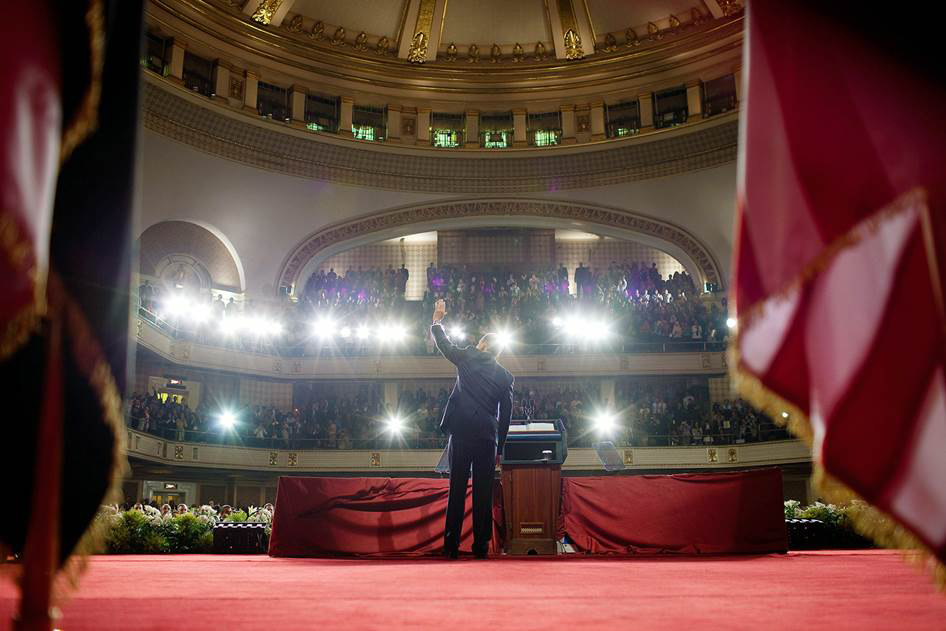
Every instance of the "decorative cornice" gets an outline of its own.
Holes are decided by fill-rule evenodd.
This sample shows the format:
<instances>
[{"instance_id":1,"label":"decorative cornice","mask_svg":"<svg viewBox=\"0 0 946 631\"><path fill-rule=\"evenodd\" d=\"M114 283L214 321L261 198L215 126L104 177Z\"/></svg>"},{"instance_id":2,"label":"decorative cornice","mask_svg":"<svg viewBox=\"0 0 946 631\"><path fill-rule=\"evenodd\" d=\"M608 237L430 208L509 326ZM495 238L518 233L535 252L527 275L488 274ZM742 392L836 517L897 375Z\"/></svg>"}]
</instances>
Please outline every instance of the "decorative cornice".
<instances>
[{"instance_id":1,"label":"decorative cornice","mask_svg":"<svg viewBox=\"0 0 946 631\"><path fill-rule=\"evenodd\" d=\"M708 60L734 57L738 61L742 43L743 18L739 16L708 21L689 30L634 48L624 47L613 53L591 55L579 62L550 59L504 64L459 64L443 60L418 64L394 57L380 56L370 49L360 50L352 46L332 46L327 36L321 39L283 29L276 29L259 24L237 13L224 10L208 0L150 0L146 13L148 22L172 34L184 28L218 50L226 48L241 56L252 56L257 63L292 69L292 74L312 73L324 80L363 84L361 88L422 91L441 98L455 96L464 100L467 94L497 94L509 101L514 93L524 95L560 90L573 94L585 90L615 90L615 81L646 80L650 77L665 76L695 63L704 65Z\"/></svg>"},{"instance_id":2,"label":"decorative cornice","mask_svg":"<svg viewBox=\"0 0 946 631\"><path fill-rule=\"evenodd\" d=\"M739 128L734 113L696 124L691 128L656 132L649 138L622 139L577 152L567 147L523 150L477 151L468 156L443 155L452 151L370 145L297 131L278 123L253 121L212 101L196 102L198 98L160 79L147 80L143 89L144 124L148 129L211 154L259 168L295 176L391 190L445 193L515 193L585 188L672 175L716 166L736 160Z\"/></svg>"},{"instance_id":3,"label":"decorative cornice","mask_svg":"<svg viewBox=\"0 0 946 631\"><path fill-rule=\"evenodd\" d=\"M401 227L414 226L422 223L485 216L507 216L563 219L623 230L651 237L681 249L698 267L704 281L723 287L720 270L710 251L686 230L672 224L621 210L563 202L524 200L473 200L399 209L327 227L309 236L294 249L283 263L277 283L277 287L292 287L300 282L299 276L306 264L326 248L370 234Z\"/></svg>"}]
</instances>

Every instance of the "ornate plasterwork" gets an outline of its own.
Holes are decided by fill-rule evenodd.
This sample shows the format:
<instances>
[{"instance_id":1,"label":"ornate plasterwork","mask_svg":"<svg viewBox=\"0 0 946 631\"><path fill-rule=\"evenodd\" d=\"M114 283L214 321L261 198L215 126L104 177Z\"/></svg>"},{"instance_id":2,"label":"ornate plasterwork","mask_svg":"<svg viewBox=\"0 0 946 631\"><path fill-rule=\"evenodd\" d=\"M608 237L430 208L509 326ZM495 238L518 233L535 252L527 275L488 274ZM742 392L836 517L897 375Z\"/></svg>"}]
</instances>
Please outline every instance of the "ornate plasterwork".
<instances>
[{"instance_id":1,"label":"ornate plasterwork","mask_svg":"<svg viewBox=\"0 0 946 631\"><path fill-rule=\"evenodd\" d=\"M187 144L205 152L256 167L295 176L384 189L444 193L514 193L585 188L672 175L716 166L736 160L739 129L735 116L679 133L641 143L639 138L620 141L601 148L572 154L547 149L522 152L522 157L500 157L492 154L445 158L434 150L414 151L391 147L363 148L355 141L343 144L325 141L316 135L302 136L276 123L256 123L223 113L223 107L212 102L198 103L171 93L176 88L147 81L143 89L144 123L148 129Z\"/></svg>"},{"instance_id":2,"label":"ornate plasterwork","mask_svg":"<svg viewBox=\"0 0 946 631\"><path fill-rule=\"evenodd\" d=\"M722 286L720 270L714 258L706 247L690 234L678 226L621 210L562 202L526 200L473 200L400 209L328 227L309 236L286 258L279 275L277 286L288 287L298 284L299 276L306 264L326 248L374 233L425 223L485 216L508 216L577 221L608 228L614 228L650 237L679 248L698 266L703 281Z\"/></svg>"}]
</instances>

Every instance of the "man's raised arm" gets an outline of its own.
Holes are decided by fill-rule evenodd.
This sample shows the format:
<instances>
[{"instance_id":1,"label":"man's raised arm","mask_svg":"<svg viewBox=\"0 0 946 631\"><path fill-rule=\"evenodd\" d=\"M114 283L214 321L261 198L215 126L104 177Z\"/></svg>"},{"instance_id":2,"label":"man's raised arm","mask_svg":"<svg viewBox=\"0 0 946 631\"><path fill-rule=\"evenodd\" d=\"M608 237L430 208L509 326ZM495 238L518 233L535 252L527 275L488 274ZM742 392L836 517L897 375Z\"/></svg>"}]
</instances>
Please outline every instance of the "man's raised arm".
<instances>
[{"instance_id":1,"label":"man's raised arm","mask_svg":"<svg viewBox=\"0 0 946 631\"><path fill-rule=\"evenodd\" d=\"M459 365L462 359L463 355L462 351L450 341L444 331L441 321L445 315L445 301L441 299L436 301L433 317L433 323L430 330L438 349L443 355L447 359L455 365Z\"/></svg>"}]
</instances>

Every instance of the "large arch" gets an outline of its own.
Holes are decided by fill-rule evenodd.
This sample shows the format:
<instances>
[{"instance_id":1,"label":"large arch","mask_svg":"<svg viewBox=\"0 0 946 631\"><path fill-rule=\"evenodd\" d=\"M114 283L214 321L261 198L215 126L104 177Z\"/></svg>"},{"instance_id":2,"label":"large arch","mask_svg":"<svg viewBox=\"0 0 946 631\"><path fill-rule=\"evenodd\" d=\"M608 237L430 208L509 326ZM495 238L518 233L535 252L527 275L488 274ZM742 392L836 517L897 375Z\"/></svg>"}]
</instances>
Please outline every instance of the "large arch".
<instances>
[{"instance_id":1,"label":"large arch","mask_svg":"<svg viewBox=\"0 0 946 631\"><path fill-rule=\"evenodd\" d=\"M642 215L618 209L579 203L541 200L491 198L442 202L437 204L407 206L325 227L303 239L282 262L276 281L276 287L293 288L325 259L344 250L411 232L448 229L507 226L519 226L579 229L607 236L638 241L662 250L675 257L701 286L707 282L723 287L719 264L709 250L695 237L679 226Z\"/></svg>"},{"instance_id":2,"label":"large arch","mask_svg":"<svg viewBox=\"0 0 946 631\"><path fill-rule=\"evenodd\" d=\"M144 275L160 277L163 266L172 263L190 264L195 268L198 276L205 277L210 288L241 293L245 288L245 274L239 257L231 242L216 228L201 221L189 220L168 220L153 224L143 231L139 238L139 272Z\"/></svg>"}]
</instances>

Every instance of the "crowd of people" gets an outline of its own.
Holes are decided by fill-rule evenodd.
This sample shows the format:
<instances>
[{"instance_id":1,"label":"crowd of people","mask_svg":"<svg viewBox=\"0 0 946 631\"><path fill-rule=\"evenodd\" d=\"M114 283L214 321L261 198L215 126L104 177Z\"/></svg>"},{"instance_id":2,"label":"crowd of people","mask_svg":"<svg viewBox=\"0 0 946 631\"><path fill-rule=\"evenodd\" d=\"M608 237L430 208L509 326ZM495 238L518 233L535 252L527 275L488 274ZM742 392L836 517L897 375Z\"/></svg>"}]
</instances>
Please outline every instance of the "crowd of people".
<instances>
[{"instance_id":1,"label":"crowd of people","mask_svg":"<svg viewBox=\"0 0 946 631\"><path fill-rule=\"evenodd\" d=\"M223 408L211 409L204 400L193 409L172 397L162 397L157 393L132 395L128 402L127 420L129 427L181 442L207 442L282 449L354 449L385 448L394 445L418 448L441 448L447 439L438 429L450 392L450 386L442 385L402 389L395 407L384 405L379 388L364 386L355 394L343 397L314 387L299 397L301 404L285 410L265 405L233 405L226 410L231 422L225 423ZM610 439L620 446L681 446L711 444L736 444L789 438L784 430L740 399L710 402L706 381L681 377L660 379L622 379L616 383L614 400L601 400L600 385L592 381L549 387L526 380L515 382L512 415L514 419L562 419L571 446L588 447L598 440ZM605 436L595 424L603 411L614 416L615 430ZM390 421L396 417L401 425L396 433L391 432Z\"/></svg>"},{"instance_id":2,"label":"crowd of people","mask_svg":"<svg viewBox=\"0 0 946 631\"><path fill-rule=\"evenodd\" d=\"M493 329L500 323L517 333L523 343L537 345L548 344L574 346L573 335L560 324L573 313L599 316L599 321L605 323L618 347L630 344L675 341L722 342L728 335L724 308L714 302L707 307L687 272L676 272L663 279L654 264L647 266L632 262L612 263L605 269L592 269L580 263L571 276L578 291L570 293L569 270L562 265L538 270L514 271L510 270L488 271L460 266L435 267L432 263L427 267L428 288L425 298L425 312L432 312L434 301L445 298L451 319L474 337Z\"/></svg>"},{"instance_id":3,"label":"crowd of people","mask_svg":"<svg viewBox=\"0 0 946 631\"><path fill-rule=\"evenodd\" d=\"M231 516L238 517L247 521L269 524L272 520L275 509L274 504L267 502L263 506L241 505L233 506L226 504L220 504L210 498L206 504L195 504L191 505L171 499L164 503L160 503L153 498L136 501L126 497L124 503L103 505L100 514L111 517L130 510L139 512L151 519L163 522L167 522L176 516L190 514L211 525L232 520Z\"/></svg>"},{"instance_id":4,"label":"crowd of people","mask_svg":"<svg viewBox=\"0 0 946 631\"><path fill-rule=\"evenodd\" d=\"M708 444L737 444L789 438L784 429L778 427L765 415L755 410L741 399L727 399L715 402L709 400L706 384L681 378L654 383L631 379L619 383L616 394L623 403L626 420L626 441L629 446L682 446Z\"/></svg>"},{"instance_id":5,"label":"crowd of people","mask_svg":"<svg viewBox=\"0 0 946 631\"><path fill-rule=\"evenodd\" d=\"M597 348L633 350L634 345L658 345L658 349L688 342L722 343L727 337L725 301L703 300L687 272L676 272L663 279L654 265L612 262L607 268L589 268L582 263L570 273L564 266L519 270L465 266L427 266L427 289L422 301L405 301L405 287L410 274L406 267L359 269L338 273L332 268L312 273L295 303L286 299L276 304L241 302L208 292L193 297L178 289L162 289L146 280L139 289L140 305L145 315L170 328L174 335L191 336L201 342L225 345L244 350L288 355L393 353L420 354L436 352L427 329L435 300L446 299L449 325L463 330L461 343L470 343L485 332L501 327L514 333L517 353L576 351L585 344L560 322L576 313L607 326L608 336L595 339ZM393 322L404 335L395 342L382 333ZM571 293L570 275L577 290Z\"/></svg>"}]
</instances>

